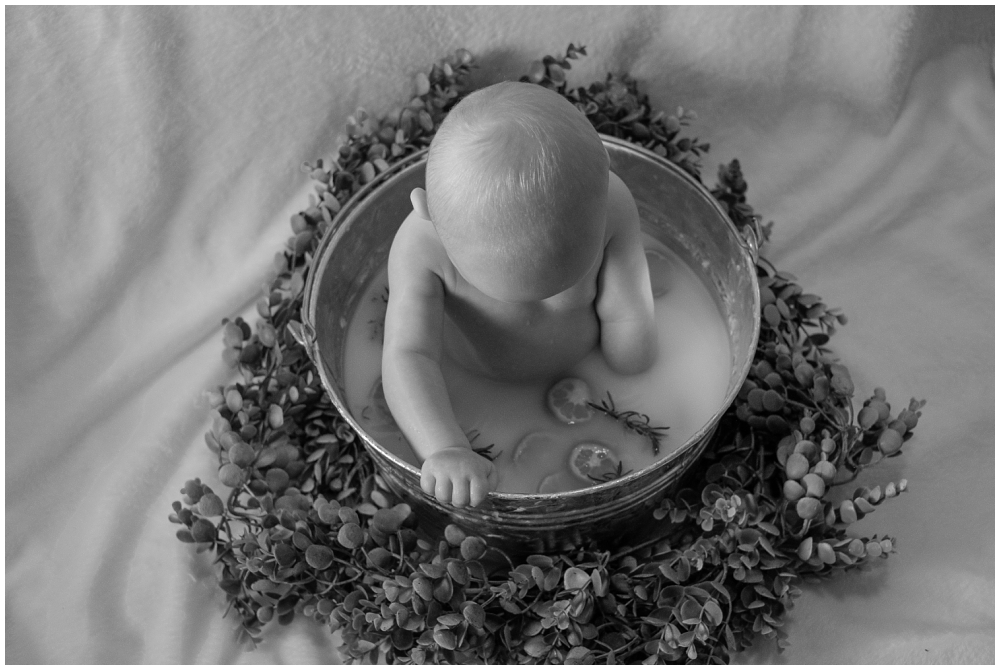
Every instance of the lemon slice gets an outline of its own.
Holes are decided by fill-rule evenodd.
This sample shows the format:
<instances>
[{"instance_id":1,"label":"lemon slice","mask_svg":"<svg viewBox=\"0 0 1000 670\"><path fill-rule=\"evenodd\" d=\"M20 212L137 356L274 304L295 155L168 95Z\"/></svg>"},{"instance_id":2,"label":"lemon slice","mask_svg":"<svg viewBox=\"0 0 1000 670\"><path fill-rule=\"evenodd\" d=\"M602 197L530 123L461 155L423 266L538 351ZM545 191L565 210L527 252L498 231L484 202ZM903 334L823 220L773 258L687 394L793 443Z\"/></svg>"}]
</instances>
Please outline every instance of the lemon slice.
<instances>
[{"instance_id":1,"label":"lemon slice","mask_svg":"<svg viewBox=\"0 0 1000 670\"><path fill-rule=\"evenodd\" d=\"M588 442L577 445L570 454L569 466L571 471L576 475L589 483L617 474L620 464L620 460L614 452L602 445Z\"/></svg>"},{"instance_id":2,"label":"lemon slice","mask_svg":"<svg viewBox=\"0 0 1000 670\"><path fill-rule=\"evenodd\" d=\"M538 458L546 453L558 448L559 444L558 440L550 433L538 431L530 433L523 438L514 449L512 459L513 462L518 465L529 465L533 460Z\"/></svg>"},{"instance_id":3,"label":"lemon slice","mask_svg":"<svg viewBox=\"0 0 1000 670\"><path fill-rule=\"evenodd\" d=\"M594 414L594 410L589 404L591 397L589 386L584 381L577 378L568 377L559 381L551 387L547 394L547 403L548 407L555 417L564 423L569 424L583 423L590 420Z\"/></svg>"},{"instance_id":4,"label":"lemon slice","mask_svg":"<svg viewBox=\"0 0 1000 670\"><path fill-rule=\"evenodd\" d=\"M559 493L574 490L580 488L580 484L576 477L565 471L561 471L544 477L539 484L538 489L538 493Z\"/></svg>"}]
</instances>

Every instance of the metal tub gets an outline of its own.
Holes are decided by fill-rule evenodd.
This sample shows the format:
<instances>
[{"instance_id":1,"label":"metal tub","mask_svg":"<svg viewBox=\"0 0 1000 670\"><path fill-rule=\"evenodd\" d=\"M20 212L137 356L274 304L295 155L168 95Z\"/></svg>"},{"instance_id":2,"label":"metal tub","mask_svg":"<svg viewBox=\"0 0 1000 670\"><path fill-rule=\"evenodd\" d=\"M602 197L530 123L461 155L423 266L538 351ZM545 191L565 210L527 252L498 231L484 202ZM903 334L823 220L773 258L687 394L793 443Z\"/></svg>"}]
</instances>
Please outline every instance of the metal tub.
<instances>
[{"instance_id":1,"label":"metal tub","mask_svg":"<svg viewBox=\"0 0 1000 670\"><path fill-rule=\"evenodd\" d=\"M481 507L458 509L441 504L420 490L419 471L377 443L349 412L343 382L344 348L349 320L368 282L385 263L394 234L411 209L409 193L424 182L425 153L417 154L380 175L343 207L318 249L306 288L303 319L317 335L309 352L335 405L361 438L387 484L415 510L422 527L433 532L452 522L514 553L564 549L586 538L609 541L628 534L680 477L705 448L725 410L731 404L746 377L755 352L760 325L755 244L744 239L706 188L667 160L623 140L603 136L611 161L611 169L623 179L637 202L643 230L666 244L697 272L716 299L730 335L731 371L726 397L710 420L676 451L652 465L611 482L569 492L548 494L491 493Z\"/></svg>"}]
</instances>

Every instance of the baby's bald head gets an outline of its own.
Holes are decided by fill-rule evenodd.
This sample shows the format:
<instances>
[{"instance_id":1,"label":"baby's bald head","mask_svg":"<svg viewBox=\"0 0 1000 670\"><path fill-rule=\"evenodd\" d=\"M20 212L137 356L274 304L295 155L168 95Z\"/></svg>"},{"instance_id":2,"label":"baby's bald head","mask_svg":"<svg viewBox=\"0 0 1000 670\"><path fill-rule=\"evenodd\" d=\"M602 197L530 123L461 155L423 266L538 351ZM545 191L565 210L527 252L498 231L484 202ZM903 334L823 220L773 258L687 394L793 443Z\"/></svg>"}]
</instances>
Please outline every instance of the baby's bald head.
<instances>
[{"instance_id":1,"label":"baby's bald head","mask_svg":"<svg viewBox=\"0 0 1000 670\"><path fill-rule=\"evenodd\" d=\"M582 112L558 94L535 84L504 82L470 94L449 113L432 142L427 165L427 205L432 220L453 263L477 288L502 299L537 299L554 294L572 285L590 268L603 247L605 213L610 161L599 137Z\"/></svg>"}]
</instances>

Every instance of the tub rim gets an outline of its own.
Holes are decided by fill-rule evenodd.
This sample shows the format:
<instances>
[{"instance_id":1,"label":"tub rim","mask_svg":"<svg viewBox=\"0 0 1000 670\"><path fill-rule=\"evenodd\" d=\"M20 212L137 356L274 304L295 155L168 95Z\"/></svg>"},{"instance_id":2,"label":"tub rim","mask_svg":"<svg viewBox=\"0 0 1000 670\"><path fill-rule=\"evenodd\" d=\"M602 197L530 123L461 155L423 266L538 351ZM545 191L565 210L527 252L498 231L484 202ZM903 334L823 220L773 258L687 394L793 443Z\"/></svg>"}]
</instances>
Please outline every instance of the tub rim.
<instances>
[{"instance_id":1,"label":"tub rim","mask_svg":"<svg viewBox=\"0 0 1000 670\"><path fill-rule=\"evenodd\" d=\"M321 380L324 389L342 417L365 443L366 448L376 448L381 456L419 482L420 470L400 458L367 433L349 410L346 401L340 397L323 361L315 331L319 285L338 241L347 233L352 215L380 186L425 162L429 150L425 148L393 164L354 194L338 211L316 250L306 283L301 317L307 341L302 342ZM686 459L693 463L707 444L707 438L717 429L722 417L732 404L741 388L742 382L731 387L715 413L675 451L645 467L613 480L570 491L551 493L513 493L490 491L486 501L503 501L510 504L583 499L630 484L658 470L666 472ZM708 202L728 228L742 251L740 262L745 264L752 288L753 322L750 351L756 351L760 332L760 298L756 267L759 239L755 231L745 234L737 228L721 204L701 182L672 162L630 141L598 133L604 143L653 161L684 181ZM747 356L736 378L745 381L755 358L753 354Z\"/></svg>"}]
</instances>

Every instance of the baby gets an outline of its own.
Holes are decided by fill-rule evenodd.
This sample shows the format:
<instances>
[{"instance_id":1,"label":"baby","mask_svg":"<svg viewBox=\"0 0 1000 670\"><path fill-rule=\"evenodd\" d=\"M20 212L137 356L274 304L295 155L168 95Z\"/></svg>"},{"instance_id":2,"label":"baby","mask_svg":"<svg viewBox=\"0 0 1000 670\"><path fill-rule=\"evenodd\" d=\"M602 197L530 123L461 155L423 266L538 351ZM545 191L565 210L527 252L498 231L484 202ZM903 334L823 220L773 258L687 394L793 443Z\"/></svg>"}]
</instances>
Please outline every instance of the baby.
<instances>
[{"instance_id":1,"label":"baby","mask_svg":"<svg viewBox=\"0 0 1000 670\"><path fill-rule=\"evenodd\" d=\"M443 356L476 373L503 380L547 379L566 372L598 344L611 369L624 375L642 372L652 365L656 350L653 300L635 202L623 181L609 170L609 158L600 138L582 112L558 94L534 84L505 82L472 93L449 113L431 144L426 170L426 190L416 188L411 195L413 210L396 233L388 259L389 287L382 365L385 398L400 428L422 461L421 489L456 507L479 504L498 484L492 462L472 451L469 440L456 420L441 371Z\"/></svg>"}]
</instances>

